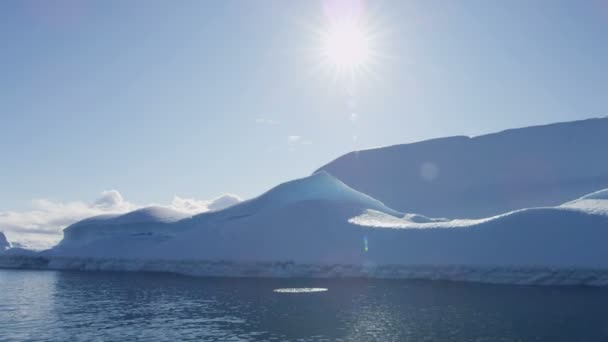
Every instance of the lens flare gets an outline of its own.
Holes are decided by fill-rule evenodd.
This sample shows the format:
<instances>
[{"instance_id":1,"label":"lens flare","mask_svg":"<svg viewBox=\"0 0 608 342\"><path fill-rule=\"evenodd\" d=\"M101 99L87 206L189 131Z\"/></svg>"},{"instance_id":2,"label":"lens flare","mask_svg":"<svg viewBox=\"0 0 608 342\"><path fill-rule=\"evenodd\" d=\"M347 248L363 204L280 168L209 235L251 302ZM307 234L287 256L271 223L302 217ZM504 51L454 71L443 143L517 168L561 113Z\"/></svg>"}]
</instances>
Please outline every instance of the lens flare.
<instances>
[{"instance_id":1,"label":"lens flare","mask_svg":"<svg viewBox=\"0 0 608 342\"><path fill-rule=\"evenodd\" d=\"M339 70L353 71L358 68L364 67L369 61L371 55L370 40L370 36L363 25L353 18L348 18L331 24L323 36L322 57L328 64Z\"/></svg>"},{"instance_id":2,"label":"lens flare","mask_svg":"<svg viewBox=\"0 0 608 342\"><path fill-rule=\"evenodd\" d=\"M335 76L345 76L352 79L357 74L370 71L370 66L376 62L378 44L377 39L380 32L371 24L375 21L369 16L364 0L324 0L323 5L323 18L313 30L317 36L318 40L316 44L317 56L321 62L321 66L333 72Z\"/></svg>"}]
</instances>

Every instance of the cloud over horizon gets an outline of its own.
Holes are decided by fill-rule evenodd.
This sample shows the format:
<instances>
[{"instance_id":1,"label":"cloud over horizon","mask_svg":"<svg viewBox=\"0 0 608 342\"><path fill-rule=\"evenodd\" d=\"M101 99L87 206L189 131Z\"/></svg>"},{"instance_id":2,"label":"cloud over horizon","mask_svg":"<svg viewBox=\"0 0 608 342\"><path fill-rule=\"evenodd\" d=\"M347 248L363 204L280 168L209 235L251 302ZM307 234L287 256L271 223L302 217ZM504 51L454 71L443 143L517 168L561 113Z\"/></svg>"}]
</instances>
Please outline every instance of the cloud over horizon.
<instances>
[{"instance_id":1,"label":"cloud over horizon","mask_svg":"<svg viewBox=\"0 0 608 342\"><path fill-rule=\"evenodd\" d=\"M287 136L287 142L289 151L292 152L296 150L296 146L305 145L312 145L312 141L309 140L305 140L302 136L298 135L291 135Z\"/></svg>"},{"instance_id":2,"label":"cloud over horizon","mask_svg":"<svg viewBox=\"0 0 608 342\"><path fill-rule=\"evenodd\" d=\"M0 212L0 232L4 232L10 242L17 247L21 246L36 249L48 248L58 242L62 237L62 229L76 222L89 217L106 214L123 214L144 207L158 204L138 205L125 200L118 190L105 190L94 201L89 203L82 201L60 202L44 199L35 199L31 201L31 208L23 211L8 211ZM184 212L191 215L213 210L219 210L240 202L241 198L232 194L225 194L211 200L188 199L175 196L170 204L161 206Z\"/></svg>"}]
</instances>

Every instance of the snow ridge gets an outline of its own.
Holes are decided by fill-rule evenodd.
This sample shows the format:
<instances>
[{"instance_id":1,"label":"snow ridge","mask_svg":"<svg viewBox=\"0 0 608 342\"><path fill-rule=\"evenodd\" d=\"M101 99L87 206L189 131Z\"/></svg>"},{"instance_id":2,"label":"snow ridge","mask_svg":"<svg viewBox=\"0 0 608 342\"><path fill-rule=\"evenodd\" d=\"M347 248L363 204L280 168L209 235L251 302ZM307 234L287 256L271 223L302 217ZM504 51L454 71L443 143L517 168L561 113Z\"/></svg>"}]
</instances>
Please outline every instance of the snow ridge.
<instances>
[{"instance_id":1,"label":"snow ridge","mask_svg":"<svg viewBox=\"0 0 608 342\"><path fill-rule=\"evenodd\" d=\"M381 202L365 194L351 188L325 171L320 171L310 176L286 182L275 187L258 197L251 200L245 201L227 209L237 211L245 208L249 209L260 210L271 207L275 208L286 206L295 202L312 201L318 201L341 202L361 205L367 208L376 210L396 215L400 215L400 213L386 206Z\"/></svg>"},{"instance_id":2,"label":"snow ridge","mask_svg":"<svg viewBox=\"0 0 608 342\"><path fill-rule=\"evenodd\" d=\"M603 189L587 195L583 196L578 199L564 204L559 207L563 208L577 210L593 214L602 215L608 215L608 189Z\"/></svg>"}]
</instances>

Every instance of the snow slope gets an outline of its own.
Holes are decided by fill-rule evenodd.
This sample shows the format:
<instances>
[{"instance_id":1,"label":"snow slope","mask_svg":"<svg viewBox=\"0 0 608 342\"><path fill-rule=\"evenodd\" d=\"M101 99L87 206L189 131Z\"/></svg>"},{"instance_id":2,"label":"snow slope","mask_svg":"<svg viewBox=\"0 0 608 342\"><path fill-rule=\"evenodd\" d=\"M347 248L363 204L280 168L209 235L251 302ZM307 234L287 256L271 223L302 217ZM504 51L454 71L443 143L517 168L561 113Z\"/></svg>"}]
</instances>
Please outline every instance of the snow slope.
<instances>
[{"instance_id":1,"label":"snow slope","mask_svg":"<svg viewBox=\"0 0 608 342\"><path fill-rule=\"evenodd\" d=\"M458 136L348 153L320 168L338 178L351 187L380 200L394 209L437 217L482 218L524 208L558 205L596 190L608 187L608 158L603 158L608 141L608 117L508 130L502 132L474 137Z\"/></svg>"},{"instance_id":2,"label":"snow slope","mask_svg":"<svg viewBox=\"0 0 608 342\"><path fill-rule=\"evenodd\" d=\"M410 265L428 265L445 266L452 265L471 266L525 268L545 267L556 268L608 269L608 252L605 247L608 236L608 216L584 211L557 207L525 209L485 219L443 221L439 222L419 223L399 219L374 212L369 212L351 219L352 223L367 227L376 227L370 235L370 253L374 245L378 245L383 250L373 260L378 263L393 263L397 261Z\"/></svg>"}]
</instances>

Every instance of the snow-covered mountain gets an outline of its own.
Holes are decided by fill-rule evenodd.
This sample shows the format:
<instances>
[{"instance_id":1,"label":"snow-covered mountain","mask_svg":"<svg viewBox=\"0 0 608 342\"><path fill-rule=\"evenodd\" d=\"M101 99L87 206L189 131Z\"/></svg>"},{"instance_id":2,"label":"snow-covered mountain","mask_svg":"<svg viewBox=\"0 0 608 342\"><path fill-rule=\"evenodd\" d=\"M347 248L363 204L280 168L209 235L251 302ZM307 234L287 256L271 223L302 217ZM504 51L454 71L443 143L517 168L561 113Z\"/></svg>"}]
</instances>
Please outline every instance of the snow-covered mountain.
<instances>
[{"instance_id":1,"label":"snow-covered mountain","mask_svg":"<svg viewBox=\"0 0 608 342\"><path fill-rule=\"evenodd\" d=\"M519 209L542 206L555 206L608 186L608 158L604 157L608 143L608 117L508 130L502 132L474 137L458 136L348 153L320 168L335 176L349 186L382 201L387 205L398 210L438 217L481 218Z\"/></svg>"}]
</instances>

